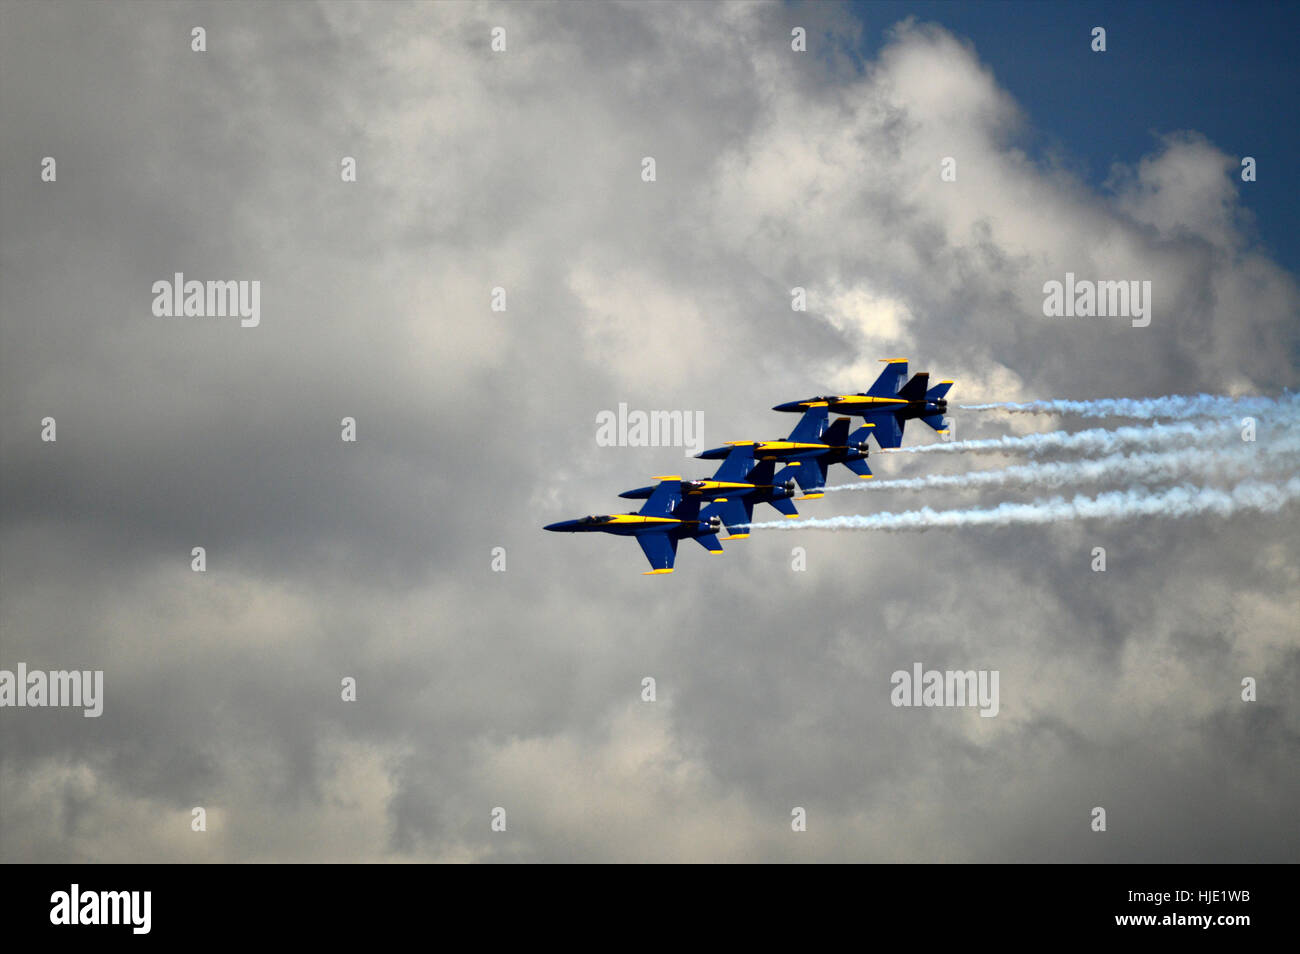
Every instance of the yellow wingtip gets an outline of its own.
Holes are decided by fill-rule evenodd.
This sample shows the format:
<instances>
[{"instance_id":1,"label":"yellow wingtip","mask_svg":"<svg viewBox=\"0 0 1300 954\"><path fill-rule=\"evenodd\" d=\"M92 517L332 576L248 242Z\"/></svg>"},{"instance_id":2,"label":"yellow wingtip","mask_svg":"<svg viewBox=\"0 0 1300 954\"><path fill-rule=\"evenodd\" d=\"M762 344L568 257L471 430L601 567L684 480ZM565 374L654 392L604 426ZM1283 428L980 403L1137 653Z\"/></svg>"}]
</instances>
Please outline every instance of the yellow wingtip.
<instances>
[{"instance_id":1,"label":"yellow wingtip","mask_svg":"<svg viewBox=\"0 0 1300 954\"><path fill-rule=\"evenodd\" d=\"M667 568L665 569L654 569L650 571L644 571L642 575L648 575L669 574L674 572L674 568Z\"/></svg>"},{"instance_id":2,"label":"yellow wingtip","mask_svg":"<svg viewBox=\"0 0 1300 954\"><path fill-rule=\"evenodd\" d=\"M786 515L784 516L788 519L798 519L800 515L796 514L792 514L794 515Z\"/></svg>"},{"instance_id":3,"label":"yellow wingtip","mask_svg":"<svg viewBox=\"0 0 1300 954\"><path fill-rule=\"evenodd\" d=\"M722 539L729 540L736 540L747 539L749 536L748 532L744 534L734 534Z\"/></svg>"},{"instance_id":4,"label":"yellow wingtip","mask_svg":"<svg viewBox=\"0 0 1300 954\"><path fill-rule=\"evenodd\" d=\"M878 359L882 363L905 363L909 360L906 358L895 358L891 359Z\"/></svg>"}]
</instances>

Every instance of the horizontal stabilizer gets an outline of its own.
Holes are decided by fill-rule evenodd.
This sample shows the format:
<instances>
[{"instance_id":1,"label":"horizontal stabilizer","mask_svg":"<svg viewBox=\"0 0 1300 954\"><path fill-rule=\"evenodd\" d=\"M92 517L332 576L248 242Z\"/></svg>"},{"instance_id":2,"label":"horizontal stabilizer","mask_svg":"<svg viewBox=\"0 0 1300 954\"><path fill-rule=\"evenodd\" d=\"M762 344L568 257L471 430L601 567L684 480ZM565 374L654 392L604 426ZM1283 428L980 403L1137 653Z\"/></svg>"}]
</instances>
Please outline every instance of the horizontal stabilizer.
<instances>
[{"instance_id":1,"label":"horizontal stabilizer","mask_svg":"<svg viewBox=\"0 0 1300 954\"><path fill-rule=\"evenodd\" d=\"M723 551L721 544L715 533L694 537L705 549L712 553L722 553Z\"/></svg>"},{"instance_id":2,"label":"horizontal stabilizer","mask_svg":"<svg viewBox=\"0 0 1300 954\"><path fill-rule=\"evenodd\" d=\"M941 382L934 387L927 391L925 396L929 400L937 400L945 398L949 390L953 386L954 382L950 380L941 381Z\"/></svg>"},{"instance_id":3,"label":"horizontal stabilizer","mask_svg":"<svg viewBox=\"0 0 1300 954\"><path fill-rule=\"evenodd\" d=\"M948 423L942 414L936 414L923 417L922 420L932 428L941 433L947 433L948 427Z\"/></svg>"},{"instance_id":4,"label":"horizontal stabilizer","mask_svg":"<svg viewBox=\"0 0 1300 954\"><path fill-rule=\"evenodd\" d=\"M871 477L872 473L865 459L857 459L843 462L846 467L854 473L863 478Z\"/></svg>"},{"instance_id":5,"label":"horizontal stabilizer","mask_svg":"<svg viewBox=\"0 0 1300 954\"><path fill-rule=\"evenodd\" d=\"M779 498L768 501L771 505L780 512L788 517L794 517L798 515L797 509L790 498Z\"/></svg>"}]
</instances>

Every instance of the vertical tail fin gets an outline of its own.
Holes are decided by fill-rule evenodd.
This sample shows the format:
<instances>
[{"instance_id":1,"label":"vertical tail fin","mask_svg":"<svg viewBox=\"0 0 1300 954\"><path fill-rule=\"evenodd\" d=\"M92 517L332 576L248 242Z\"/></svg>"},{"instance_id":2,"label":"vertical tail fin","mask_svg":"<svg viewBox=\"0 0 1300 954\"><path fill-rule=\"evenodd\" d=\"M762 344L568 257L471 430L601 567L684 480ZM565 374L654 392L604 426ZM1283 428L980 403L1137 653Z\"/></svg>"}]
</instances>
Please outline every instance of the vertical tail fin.
<instances>
[{"instance_id":1,"label":"vertical tail fin","mask_svg":"<svg viewBox=\"0 0 1300 954\"><path fill-rule=\"evenodd\" d=\"M833 447L844 447L847 439L850 423L850 419L846 417L839 417L827 427L821 436L820 442Z\"/></svg>"},{"instance_id":2,"label":"vertical tail fin","mask_svg":"<svg viewBox=\"0 0 1300 954\"><path fill-rule=\"evenodd\" d=\"M758 485L771 485L773 482L773 477L775 469L775 461L769 458L761 461L748 473L748 482Z\"/></svg>"},{"instance_id":3,"label":"vertical tail fin","mask_svg":"<svg viewBox=\"0 0 1300 954\"><path fill-rule=\"evenodd\" d=\"M936 414L923 417L922 420L933 429L942 434L946 434L948 430L948 423L942 414Z\"/></svg>"},{"instance_id":4,"label":"vertical tail fin","mask_svg":"<svg viewBox=\"0 0 1300 954\"><path fill-rule=\"evenodd\" d=\"M908 400L923 400L926 396L929 376L928 372L916 373L899 391L897 397Z\"/></svg>"},{"instance_id":5,"label":"vertical tail fin","mask_svg":"<svg viewBox=\"0 0 1300 954\"><path fill-rule=\"evenodd\" d=\"M936 400L944 398L954 383L950 380L940 381L940 383L926 392L925 397L930 400Z\"/></svg>"}]
</instances>

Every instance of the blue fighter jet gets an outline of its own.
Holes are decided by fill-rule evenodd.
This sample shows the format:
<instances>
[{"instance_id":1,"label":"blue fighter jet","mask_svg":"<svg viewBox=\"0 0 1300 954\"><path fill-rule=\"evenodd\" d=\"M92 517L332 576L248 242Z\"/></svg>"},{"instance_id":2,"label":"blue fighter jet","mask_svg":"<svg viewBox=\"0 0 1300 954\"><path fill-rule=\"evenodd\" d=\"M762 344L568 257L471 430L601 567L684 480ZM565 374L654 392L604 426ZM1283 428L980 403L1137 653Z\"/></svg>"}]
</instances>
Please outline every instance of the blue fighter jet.
<instances>
[{"instance_id":1,"label":"blue fighter jet","mask_svg":"<svg viewBox=\"0 0 1300 954\"><path fill-rule=\"evenodd\" d=\"M952 380L945 380L932 388L928 387L929 373L917 373L904 383L907 373L907 359L885 359L887 367L867 392L849 395L823 396L777 405L774 410L788 412L801 412L824 404L830 412L864 417L864 423L875 425L871 433L881 448L896 448L901 446L906 420L919 419L941 434L947 434L947 422L943 419L947 409L946 395L953 384Z\"/></svg>"},{"instance_id":2,"label":"blue fighter jet","mask_svg":"<svg viewBox=\"0 0 1300 954\"><path fill-rule=\"evenodd\" d=\"M731 535L723 539L742 539L748 536L748 526L752 521L754 505L766 502L788 518L796 518L798 513L790 498L794 497L796 482L792 479L774 481L775 461L771 458L755 461L753 445L733 446L712 479L682 481L680 487L683 498L696 497L714 502L705 512L718 513ZM650 497L655 488L648 486L620 493L621 498L642 499Z\"/></svg>"},{"instance_id":3,"label":"blue fighter jet","mask_svg":"<svg viewBox=\"0 0 1300 954\"><path fill-rule=\"evenodd\" d=\"M711 553L723 553L717 534L723 524L721 518L714 512L700 512L700 496L683 497L681 477L674 476L660 479L646 503L638 513L591 516L545 525L544 530L559 532L600 532L636 538L652 567L645 575L673 573L678 541L684 538L694 539Z\"/></svg>"},{"instance_id":4,"label":"blue fighter jet","mask_svg":"<svg viewBox=\"0 0 1300 954\"><path fill-rule=\"evenodd\" d=\"M867 424L849 435L849 418L840 418L828 425L828 407L825 401L808 401L802 417L787 439L770 441L741 441L704 451L695 456L705 459L716 459L728 456L734 449L747 448L757 461L780 461L789 465L774 477L778 485L794 479L804 492L803 500L820 497L826 481L828 466L840 462L864 479L873 476L865 461L868 455L867 438L875 426Z\"/></svg>"}]
</instances>

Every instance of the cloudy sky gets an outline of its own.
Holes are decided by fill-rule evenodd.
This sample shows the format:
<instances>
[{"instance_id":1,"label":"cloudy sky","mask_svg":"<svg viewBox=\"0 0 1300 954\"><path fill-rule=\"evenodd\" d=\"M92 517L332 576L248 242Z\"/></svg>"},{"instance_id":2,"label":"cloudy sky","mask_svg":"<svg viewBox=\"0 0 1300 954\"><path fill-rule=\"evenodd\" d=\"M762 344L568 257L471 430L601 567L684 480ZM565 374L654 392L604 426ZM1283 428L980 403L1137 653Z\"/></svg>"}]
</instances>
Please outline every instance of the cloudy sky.
<instances>
[{"instance_id":1,"label":"cloudy sky","mask_svg":"<svg viewBox=\"0 0 1300 954\"><path fill-rule=\"evenodd\" d=\"M614 495L660 474L709 472L680 448L598 446L596 415L620 407L702 413L705 442L777 437L795 422L772 404L870 384L887 356L956 381L954 403L1197 393L1275 395L1297 386L1300 331L1293 164L1295 80L1239 32L1213 34L1219 16L1196 6L1139 25L1103 6L1017 23L1002 7L816 4L33 4L0 2L0 668L104 670L104 712L7 708L0 712L0 856L11 861L1300 861L1293 797L1300 788L1300 536L1295 505L1274 514L901 533L757 532L716 558L684 542L674 575L649 577L632 541L542 533L544 522L625 509ZM1152 281L1153 321L1045 319L1043 283L1066 276ZM913 667L1000 672L999 714L891 706L890 674ZM175 274L261 283L261 321L154 316L152 285ZM809 515L978 506L1035 496L1017 491L837 494L800 505ZM1088 425L1075 419L953 412L959 439ZM1005 457L873 455L880 478L1005 466ZM1201 54L1175 96L1158 60ZM1106 53L1092 52L1090 30L1113 15ZM1259 181L1240 181L1246 155L1258 159ZM1244 677L1258 680L1258 702L1241 701ZM356 443L340 440L342 418L356 418ZM914 424L908 444L937 440Z\"/></svg>"}]
</instances>

